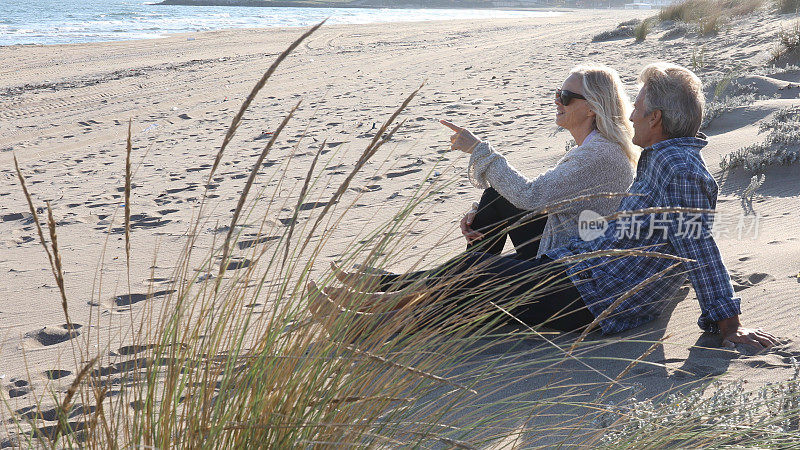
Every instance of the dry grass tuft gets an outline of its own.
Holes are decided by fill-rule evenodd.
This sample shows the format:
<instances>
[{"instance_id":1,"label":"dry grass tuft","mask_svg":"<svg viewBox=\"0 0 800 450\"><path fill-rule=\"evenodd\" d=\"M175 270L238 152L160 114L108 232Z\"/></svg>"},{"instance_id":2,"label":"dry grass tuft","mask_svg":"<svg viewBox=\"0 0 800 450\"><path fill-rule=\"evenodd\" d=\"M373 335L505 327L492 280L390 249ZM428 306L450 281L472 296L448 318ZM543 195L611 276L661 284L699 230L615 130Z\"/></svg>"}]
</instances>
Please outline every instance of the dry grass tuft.
<instances>
[{"instance_id":1,"label":"dry grass tuft","mask_svg":"<svg viewBox=\"0 0 800 450\"><path fill-rule=\"evenodd\" d=\"M668 21L688 23L696 25L699 34L704 36L717 33L722 30L723 26L733 18L751 14L763 5L764 0L685 0L663 8L658 15L658 20L662 22Z\"/></svg>"},{"instance_id":2,"label":"dry grass tuft","mask_svg":"<svg viewBox=\"0 0 800 450\"><path fill-rule=\"evenodd\" d=\"M789 28L782 28L778 33L778 43L772 51L771 60L774 63L778 62L788 57L792 57L797 58L800 54L800 20L793 23Z\"/></svg>"},{"instance_id":3,"label":"dry grass tuft","mask_svg":"<svg viewBox=\"0 0 800 450\"><path fill-rule=\"evenodd\" d=\"M652 23L649 19L641 22L634 28L633 32L636 42L641 42L645 40L647 36L650 32L652 28Z\"/></svg>"}]
</instances>

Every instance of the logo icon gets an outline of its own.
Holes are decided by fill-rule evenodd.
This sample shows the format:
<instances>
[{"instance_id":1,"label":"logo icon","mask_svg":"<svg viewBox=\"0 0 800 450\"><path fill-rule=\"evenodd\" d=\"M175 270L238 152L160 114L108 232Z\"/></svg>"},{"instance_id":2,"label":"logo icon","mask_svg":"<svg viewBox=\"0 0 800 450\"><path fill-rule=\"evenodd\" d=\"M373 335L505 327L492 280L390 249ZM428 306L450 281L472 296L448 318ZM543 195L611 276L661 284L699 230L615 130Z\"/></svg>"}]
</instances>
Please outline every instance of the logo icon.
<instances>
[{"instance_id":1,"label":"logo icon","mask_svg":"<svg viewBox=\"0 0 800 450\"><path fill-rule=\"evenodd\" d=\"M591 241L601 236L603 236L608 228L608 223L604 217L592 210L582 210L579 216L578 223L578 229L580 238L585 241Z\"/></svg>"}]
</instances>

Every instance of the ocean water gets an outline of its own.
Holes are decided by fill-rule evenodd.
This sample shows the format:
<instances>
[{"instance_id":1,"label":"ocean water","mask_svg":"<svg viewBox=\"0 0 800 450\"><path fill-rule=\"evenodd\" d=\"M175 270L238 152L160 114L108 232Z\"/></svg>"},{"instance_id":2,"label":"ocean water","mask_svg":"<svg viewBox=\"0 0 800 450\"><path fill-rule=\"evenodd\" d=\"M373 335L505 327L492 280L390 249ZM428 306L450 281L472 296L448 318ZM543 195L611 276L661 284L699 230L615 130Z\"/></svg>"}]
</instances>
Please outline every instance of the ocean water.
<instances>
[{"instance_id":1,"label":"ocean water","mask_svg":"<svg viewBox=\"0 0 800 450\"><path fill-rule=\"evenodd\" d=\"M509 18L554 16L560 13L543 11L513 11L457 9L449 10L427 9L384 9L221 7L162 6L140 0L0 0L0 46L19 44L57 44L155 38L170 34L223 29L287 26L306 26L317 23L328 16L330 24L342 24L484 18Z\"/></svg>"}]
</instances>

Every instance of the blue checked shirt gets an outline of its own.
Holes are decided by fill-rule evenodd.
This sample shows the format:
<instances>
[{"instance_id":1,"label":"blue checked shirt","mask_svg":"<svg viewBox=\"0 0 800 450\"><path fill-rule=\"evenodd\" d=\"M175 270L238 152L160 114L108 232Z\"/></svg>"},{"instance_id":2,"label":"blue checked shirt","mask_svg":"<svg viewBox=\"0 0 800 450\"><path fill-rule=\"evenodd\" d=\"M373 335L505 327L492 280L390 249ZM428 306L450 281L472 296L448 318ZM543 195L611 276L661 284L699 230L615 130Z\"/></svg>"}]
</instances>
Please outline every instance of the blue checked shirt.
<instances>
[{"instance_id":1,"label":"blue checked shirt","mask_svg":"<svg viewBox=\"0 0 800 450\"><path fill-rule=\"evenodd\" d=\"M697 324L705 331L718 332L716 321L740 314L740 299L735 297L730 278L712 234L713 214L674 212L622 216L610 221L604 234L591 241L574 238L566 246L547 251L546 256L556 259L592 251L638 249L665 253L694 260L681 264L620 303L600 325L604 334L621 332L652 320L662 309L669 298L674 296L688 277L696 292L702 312ZM635 195L624 197L617 211L633 211L655 207L674 207L715 209L719 187L706 168L699 151L707 144L704 135L700 137L684 137L665 140L643 150L638 165L636 177L628 192ZM597 317L622 295L653 275L675 264L675 260L645 256L601 256L568 264L567 273L592 314Z\"/></svg>"}]
</instances>

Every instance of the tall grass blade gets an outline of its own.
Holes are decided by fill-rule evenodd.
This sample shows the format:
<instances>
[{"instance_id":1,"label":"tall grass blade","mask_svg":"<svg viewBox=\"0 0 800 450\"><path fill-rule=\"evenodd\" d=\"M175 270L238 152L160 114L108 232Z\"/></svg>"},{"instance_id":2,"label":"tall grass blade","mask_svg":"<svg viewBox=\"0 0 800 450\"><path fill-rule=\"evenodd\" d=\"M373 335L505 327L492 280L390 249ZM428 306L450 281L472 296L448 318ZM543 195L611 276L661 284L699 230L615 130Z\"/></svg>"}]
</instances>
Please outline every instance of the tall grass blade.
<instances>
[{"instance_id":1,"label":"tall grass blade","mask_svg":"<svg viewBox=\"0 0 800 450\"><path fill-rule=\"evenodd\" d=\"M58 286L62 301L62 307L70 336L73 332L73 325L68 312L68 303L65 289L65 285L61 258L58 245L56 223L53 216L51 206L49 201L47 201L48 221L48 225L54 263L53 272L54 277Z\"/></svg>"},{"instance_id":2,"label":"tall grass blade","mask_svg":"<svg viewBox=\"0 0 800 450\"><path fill-rule=\"evenodd\" d=\"M370 143L360 157L352 170L334 193L317 218L300 250L299 254L304 251L322 220L333 206L348 188L354 177L375 154L382 145L389 140L404 123L404 121L397 125L390 131L386 132L398 117L408 106L425 84L423 84L409 95L404 101L389 118L378 130Z\"/></svg>"},{"instance_id":3,"label":"tall grass blade","mask_svg":"<svg viewBox=\"0 0 800 450\"><path fill-rule=\"evenodd\" d=\"M310 184L313 173L319 158L323 151L327 143L327 139L322 142L310 166L305 179L292 217L290 223L290 227L287 233L281 272L282 272L289 255L290 244L299 214L301 206L306 197L307 191Z\"/></svg>"},{"instance_id":4,"label":"tall grass blade","mask_svg":"<svg viewBox=\"0 0 800 450\"><path fill-rule=\"evenodd\" d=\"M77 375L75 379L70 385L62 402L58 407L58 414L59 422L53 437L53 443L57 442L58 438L62 433L69 432L69 424L67 420L69 416L69 411L72 400L80 385L83 379L88 375L90 370L100 357L96 356L86 364L83 368Z\"/></svg>"},{"instance_id":5,"label":"tall grass blade","mask_svg":"<svg viewBox=\"0 0 800 450\"><path fill-rule=\"evenodd\" d=\"M298 102L286 116L273 134L257 159L241 194L236 208L234 211L231 221L223 246L223 250L220 268L217 283L219 285L227 267L230 244L232 238L239 218L244 207L246 199L264 160L285 127L294 115L302 102Z\"/></svg>"},{"instance_id":6,"label":"tall grass blade","mask_svg":"<svg viewBox=\"0 0 800 450\"><path fill-rule=\"evenodd\" d=\"M47 245L35 206L33 205L33 201L26 184L25 179L20 169L15 155L13 155L13 160L20 185L22 189L31 213L33 221L36 227L39 238L39 241L47 255L51 269L55 274L55 266L52 255Z\"/></svg>"},{"instance_id":7,"label":"tall grass blade","mask_svg":"<svg viewBox=\"0 0 800 450\"><path fill-rule=\"evenodd\" d=\"M286 58L292 52L307 38L319 29L327 20L327 18L313 27L296 40L283 52L278 57L263 75L253 88L250 93L241 106L239 112L235 115L219 149L208 177L208 183L211 183L213 177L223 156L225 150L235 134L245 113L260 91L278 67Z\"/></svg>"},{"instance_id":8,"label":"tall grass blade","mask_svg":"<svg viewBox=\"0 0 800 450\"><path fill-rule=\"evenodd\" d=\"M131 165L132 143L132 133L131 129L132 125L132 119L129 119L126 146L125 179L124 194L124 222L125 244L126 259L128 268L128 274L130 271L130 230L131 208L130 202L131 196Z\"/></svg>"}]
</instances>

